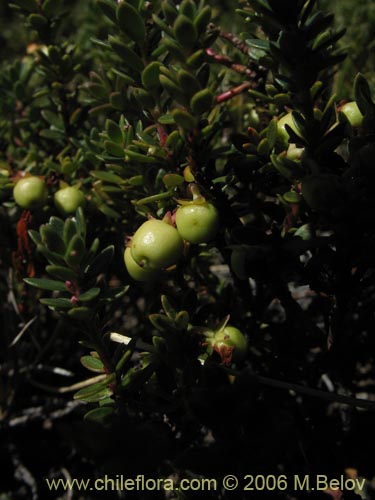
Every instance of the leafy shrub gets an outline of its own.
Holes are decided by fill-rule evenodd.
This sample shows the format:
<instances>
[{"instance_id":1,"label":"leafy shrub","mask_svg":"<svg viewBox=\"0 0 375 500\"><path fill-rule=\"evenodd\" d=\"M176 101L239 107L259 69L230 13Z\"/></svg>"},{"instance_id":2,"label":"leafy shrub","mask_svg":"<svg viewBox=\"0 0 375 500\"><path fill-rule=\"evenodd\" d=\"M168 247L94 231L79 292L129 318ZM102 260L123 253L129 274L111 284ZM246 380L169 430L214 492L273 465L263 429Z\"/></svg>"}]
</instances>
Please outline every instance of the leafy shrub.
<instances>
[{"instance_id":1,"label":"leafy shrub","mask_svg":"<svg viewBox=\"0 0 375 500\"><path fill-rule=\"evenodd\" d=\"M222 477L226 474L327 474L337 477L352 465L370 479L371 418L374 403L356 394L356 383L368 367L373 371L373 334L375 217L373 172L375 109L369 84L361 73L354 78L354 97L363 118L353 127L332 93L334 71L347 54L337 45L344 32L333 27L333 16L317 9L313 0L248 0L236 10L243 32L231 33L221 26L234 25L216 4L184 0L180 3L101 0L94 2L14 0L12 7L26 25L27 48L16 59L4 61L0 74L1 214L2 241L1 308L1 417L10 439L3 444L4 454L14 456L13 439L22 450L15 428L32 425L25 408L44 403L47 417L61 421L59 430L83 462L69 462L77 477L82 474L84 460L90 458L90 474L150 474L159 477ZM207 232L198 239L175 227L176 211L180 207L212 207L216 220L207 222ZM45 185L41 197L26 205L18 196L17 185L32 175ZM60 451L53 465L28 466L35 475L52 476L65 453ZM57 192L78 194L62 207ZM289 487L277 493L281 499L292 493ZM227 499L224 489L213 496ZM71 384L60 380L73 375ZM6 483L4 493L16 486ZM368 451L359 445L366 438Z\"/></svg>"}]
</instances>

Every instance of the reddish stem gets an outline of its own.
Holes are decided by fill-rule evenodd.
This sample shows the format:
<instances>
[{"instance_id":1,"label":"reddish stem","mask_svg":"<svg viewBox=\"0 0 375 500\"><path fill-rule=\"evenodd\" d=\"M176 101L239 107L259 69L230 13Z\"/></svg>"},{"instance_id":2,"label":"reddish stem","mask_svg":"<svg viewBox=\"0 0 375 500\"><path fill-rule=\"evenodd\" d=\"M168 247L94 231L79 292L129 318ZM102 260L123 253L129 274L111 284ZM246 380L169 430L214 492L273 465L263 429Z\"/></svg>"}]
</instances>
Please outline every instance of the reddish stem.
<instances>
[{"instance_id":1,"label":"reddish stem","mask_svg":"<svg viewBox=\"0 0 375 500\"><path fill-rule=\"evenodd\" d=\"M240 85L229 90L221 94L216 97L216 101L218 104L226 101L237 95L241 94L244 91L252 87L252 84L249 82L245 82Z\"/></svg>"}]
</instances>

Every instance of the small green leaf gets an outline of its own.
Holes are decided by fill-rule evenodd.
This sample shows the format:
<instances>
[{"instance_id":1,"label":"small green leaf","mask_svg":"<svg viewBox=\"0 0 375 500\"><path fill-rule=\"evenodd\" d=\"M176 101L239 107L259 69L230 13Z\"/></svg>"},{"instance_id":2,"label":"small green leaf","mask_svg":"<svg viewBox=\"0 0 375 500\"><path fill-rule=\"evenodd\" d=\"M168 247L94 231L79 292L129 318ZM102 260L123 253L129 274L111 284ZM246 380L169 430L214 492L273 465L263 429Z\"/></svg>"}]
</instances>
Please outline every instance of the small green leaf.
<instances>
[{"instance_id":1,"label":"small green leaf","mask_svg":"<svg viewBox=\"0 0 375 500\"><path fill-rule=\"evenodd\" d=\"M180 3L179 13L184 15L193 20L195 18L196 14L196 7L193 1L191 0L182 0L181 5Z\"/></svg>"},{"instance_id":2,"label":"small green leaf","mask_svg":"<svg viewBox=\"0 0 375 500\"><path fill-rule=\"evenodd\" d=\"M108 136L111 141L118 144L121 144L123 140L123 136L120 128L118 124L112 120L108 119L107 119L105 124L105 128Z\"/></svg>"},{"instance_id":3,"label":"small green leaf","mask_svg":"<svg viewBox=\"0 0 375 500\"><path fill-rule=\"evenodd\" d=\"M187 101L187 99L183 92L183 90L172 80L166 76L162 74L161 74L159 78L161 84L166 91L178 102L184 105Z\"/></svg>"},{"instance_id":4,"label":"small green leaf","mask_svg":"<svg viewBox=\"0 0 375 500\"><path fill-rule=\"evenodd\" d=\"M34 287L52 291L67 291L67 289L64 283L60 281L51 280L45 279L29 278L25 278L24 281L28 284Z\"/></svg>"},{"instance_id":5,"label":"small green leaf","mask_svg":"<svg viewBox=\"0 0 375 500\"><path fill-rule=\"evenodd\" d=\"M122 42L117 38L109 35L108 39L110 44L113 49L122 59L124 63L130 68L140 73L144 70L144 65L142 59L137 55L135 51Z\"/></svg>"},{"instance_id":6,"label":"small green leaf","mask_svg":"<svg viewBox=\"0 0 375 500\"><path fill-rule=\"evenodd\" d=\"M81 306L83 307L75 307L69 310L68 314L70 318L76 321L85 321L90 320L93 316L94 312L91 308Z\"/></svg>"},{"instance_id":7,"label":"small green leaf","mask_svg":"<svg viewBox=\"0 0 375 500\"><path fill-rule=\"evenodd\" d=\"M190 104L193 113L197 114L201 114L206 112L212 109L214 102L214 96L212 92L208 89L203 89L195 94L191 99Z\"/></svg>"},{"instance_id":8,"label":"small green leaf","mask_svg":"<svg viewBox=\"0 0 375 500\"><path fill-rule=\"evenodd\" d=\"M78 267L81 262L84 256L85 252L85 244L81 236L77 234L75 234L69 243L65 255L65 259L68 264L73 267Z\"/></svg>"},{"instance_id":9,"label":"small green leaf","mask_svg":"<svg viewBox=\"0 0 375 500\"><path fill-rule=\"evenodd\" d=\"M104 146L107 152L112 155L120 158L124 157L124 149L118 144L114 142L107 140L108 141L104 141Z\"/></svg>"},{"instance_id":10,"label":"small green leaf","mask_svg":"<svg viewBox=\"0 0 375 500\"><path fill-rule=\"evenodd\" d=\"M199 50L195 52L188 57L186 61L187 65L194 69L198 69L203 63L205 61L206 57L205 51L201 49L199 49Z\"/></svg>"},{"instance_id":11,"label":"small green leaf","mask_svg":"<svg viewBox=\"0 0 375 500\"><path fill-rule=\"evenodd\" d=\"M103 302L112 302L121 298L125 295L129 288L129 285L125 285L127 286L118 287L107 290L106 292L101 295L100 301Z\"/></svg>"},{"instance_id":12,"label":"small green leaf","mask_svg":"<svg viewBox=\"0 0 375 500\"><path fill-rule=\"evenodd\" d=\"M42 34L48 27L48 21L44 16L37 14L31 14L28 18L28 20L32 28Z\"/></svg>"},{"instance_id":13,"label":"small green leaf","mask_svg":"<svg viewBox=\"0 0 375 500\"><path fill-rule=\"evenodd\" d=\"M90 174L93 177L106 182L111 183L118 185L123 183L124 181L121 177L111 172L101 171L91 171Z\"/></svg>"},{"instance_id":14,"label":"small green leaf","mask_svg":"<svg viewBox=\"0 0 375 500\"><path fill-rule=\"evenodd\" d=\"M47 109L41 111L41 114L44 119L51 125L62 131L64 130L64 122L61 116L58 115Z\"/></svg>"},{"instance_id":15,"label":"small green leaf","mask_svg":"<svg viewBox=\"0 0 375 500\"><path fill-rule=\"evenodd\" d=\"M97 206L98 210L104 214L105 216L110 218L117 219L121 217L120 213L115 210L107 205L106 203L103 203Z\"/></svg>"},{"instance_id":16,"label":"small green leaf","mask_svg":"<svg viewBox=\"0 0 375 500\"><path fill-rule=\"evenodd\" d=\"M194 24L196 28L199 35L203 33L211 19L212 15L212 10L210 6L206 5L200 10L198 14L195 18L194 20Z\"/></svg>"},{"instance_id":17,"label":"small green leaf","mask_svg":"<svg viewBox=\"0 0 375 500\"><path fill-rule=\"evenodd\" d=\"M291 190L283 194L283 198L286 202L291 203L301 203L302 199L300 195L295 191Z\"/></svg>"},{"instance_id":18,"label":"small green leaf","mask_svg":"<svg viewBox=\"0 0 375 500\"><path fill-rule=\"evenodd\" d=\"M144 89L140 88L134 88L133 90L133 94L138 103L141 107L141 108L152 109L155 107L155 101L151 93Z\"/></svg>"},{"instance_id":19,"label":"small green leaf","mask_svg":"<svg viewBox=\"0 0 375 500\"><path fill-rule=\"evenodd\" d=\"M130 161L134 161L143 164L155 164L157 160L156 158L152 156L148 156L129 149L124 149L125 155L125 161L130 162Z\"/></svg>"},{"instance_id":20,"label":"small green leaf","mask_svg":"<svg viewBox=\"0 0 375 500\"><path fill-rule=\"evenodd\" d=\"M103 406L103 407L96 408L89 411L84 415L84 420L94 422L103 425L105 425L113 414L115 413L115 409L111 407L107 406Z\"/></svg>"},{"instance_id":21,"label":"small green leaf","mask_svg":"<svg viewBox=\"0 0 375 500\"><path fill-rule=\"evenodd\" d=\"M182 109L174 109L172 113L173 118L177 124L185 130L190 131L194 129L197 126L197 122L195 118L188 112Z\"/></svg>"},{"instance_id":22,"label":"small green leaf","mask_svg":"<svg viewBox=\"0 0 375 500\"><path fill-rule=\"evenodd\" d=\"M152 314L148 316L151 323L152 323L155 328L162 332L170 330L174 326L174 322L166 316L161 314Z\"/></svg>"},{"instance_id":23,"label":"small green leaf","mask_svg":"<svg viewBox=\"0 0 375 500\"><path fill-rule=\"evenodd\" d=\"M86 221L82 207L78 207L76 211L75 216L73 219L76 223L77 229L77 233L81 236L84 241L86 240L86 232L87 230Z\"/></svg>"},{"instance_id":24,"label":"small green leaf","mask_svg":"<svg viewBox=\"0 0 375 500\"><path fill-rule=\"evenodd\" d=\"M173 3L167 0L164 0L161 5L162 11L164 15L164 16L168 23L173 24L173 23L178 15L178 11Z\"/></svg>"},{"instance_id":25,"label":"small green leaf","mask_svg":"<svg viewBox=\"0 0 375 500\"><path fill-rule=\"evenodd\" d=\"M197 78L190 72L183 69L180 69L177 74L178 82L181 88L186 95L192 96L201 90L201 86Z\"/></svg>"},{"instance_id":26,"label":"small green leaf","mask_svg":"<svg viewBox=\"0 0 375 500\"><path fill-rule=\"evenodd\" d=\"M181 330L186 329L189 323L190 319L189 315L187 311L179 311L175 319L175 323L177 328Z\"/></svg>"},{"instance_id":27,"label":"small green leaf","mask_svg":"<svg viewBox=\"0 0 375 500\"><path fill-rule=\"evenodd\" d=\"M144 69L141 75L142 84L147 90L152 91L156 91L160 86L160 81L159 79L161 63L156 61L153 61Z\"/></svg>"},{"instance_id":28,"label":"small green leaf","mask_svg":"<svg viewBox=\"0 0 375 500\"><path fill-rule=\"evenodd\" d=\"M42 243L42 239L40 233L34 230L29 230L28 233L31 239L36 245L40 245Z\"/></svg>"},{"instance_id":29,"label":"small green leaf","mask_svg":"<svg viewBox=\"0 0 375 500\"><path fill-rule=\"evenodd\" d=\"M142 43L145 38L145 25L144 21L139 13L130 3L125 1L126 2L122 2L118 5L116 13L119 27L127 36L133 40L138 43Z\"/></svg>"},{"instance_id":30,"label":"small green leaf","mask_svg":"<svg viewBox=\"0 0 375 500\"><path fill-rule=\"evenodd\" d=\"M62 238L63 238L64 226L64 221L57 217L53 216L49 219L48 223L55 232Z\"/></svg>"},{"instance_id":31,"label":"small green leaf","mask_svg":"<svg viewBox=\"0 0 375 500\"><path fill-rule=\"evenodd\" d=\"M43 298L39 300L42 304L47 306L54 310L57 309L71 309L73 306L72 301L71 303L70 299L64 298Z\"/></svg>"},{"instance_id":32,"label":"small green leaf","mask_svg":"<svg viewBox=\"0 0 375 500\"><path fill-rule=\"evenodd\" d=\"M78 297L80 302L88 302L97 298L101 291L101 289L96 287L94 287L79 295Z\"/></svg>"},{"instance_id":33,"label":"small green leaf","mask_svg":"<svg viewBox=\"0 0 375 500\"><path fill-rule=\"evenodd\" d=\"M114 255L114 246L112 245L107 247L98 254L94 259L91 264L87 266L84 273L90 276L95 276L106 271L112 260Z\"/></svg>"},{"instance_id":34,"label":"small green leaf","mask_svg":"<svg viewBox=\"0 0 375 500\"><path fill-rule=\"evenodd\" d=\"M161 297L161 301L162 305L164 311L168 317L169 318L173 320L175 319L177 312L170 302L166 295L162 295Z\"/></svg>"},{"instance_id":35,"label":"small green leaf","mask_svg":"<svg viewBox=\"0 0 375 500\"><path fill-rule=\"evenodd\" d=\"M64 265L65 263L63 257L55 252L49 250L45 245L41 244L37 244L37 251L41 253L51 264L60 265Z\"/></svg>"},{"instance_id":36,"label":"small green leaf","mask_svg":"<svg viewBox=\"0 0 375 500\"><path fill-rule=\"evenodd\" d=\"M91 355L81 356L80 361L81 363L84 367L93 372L99 373L103 373L105 372L105 368L103 362L99 359Z\"/></svg>"},{"instance_id":37,"label":"small green leaf","mask_svg":"<svg viewBox=\"0 0 375 500\"><path fill-rule=\"evenodd\" d=\"M173 188L182 185L185 181L184 177L180 175L176 174L170 174L170 173L163 176L163 181L164 185L168 188Z\"/></svg>"},{"instance_id":38,"label":"small green leaf","mask_svg":"<svg viewBox=\"0 0 375 500\"><path fill-rule=\"evenodd\" d=\"M278 137L277 119L274 119L270 121L270 122L267 129L267 134L268 146L270 150L274 148Z\"/></svg>"},{"instance_id":39,"label":"small green leaf","mask_svg":"<svg viewBox=\"0 0 375 500\"><path fill-rule=\"evenodd\" d=\"M44 129L39 132L40 137L46 138L47 139L60 141L64 139L64 132L57 130L48 129Z\"/></svg>"},{"instance_id":40,"label":"small green leaf","mask_svg":"<svg viewBox=\"0 0 375 500\"><path fill-rule=\"evenodd\" d=\"M105 379L98 382L92 384L87 387L85 387L74 394L73 398L76 399L88 402L88 398L100 393L104 390L109 390L110 394L105 397L110 397L112 394L108 387L114 380L114 375L110 374ZM99 398L102 399L104 398Z\"/></svg>"},{"instance_id":41,"label":"small green leaf","mask_svg":"<svg viewBox=\"0 0 375 500\"><path fill-rule=\"evenodd\" d=\"M295 162L284 157L282 157L272 154L270 158L273 165L279 172L282 175L287 179L291 181L300 180L307 174L302 167L301 167Z\"/></svg>"},{"instance_id":42,"label":"small green leaf","mask_svg":"<svg viewBox=\"0 0 375 500\"><path fill-rule=\"evenodd\" d=\"M97 4L105 16L113 22L116 23L117 19L116 14L116 5L112 2L109 0L97 0Z\"/></svg>"},{"instance_id":43,"label":"small green leaf","mask_svg":"<svg viewBox=\"0 0 375 500\"><path fill-rule=\"evenodd\" d=\"M51 225L45 224L40 227L40 233L42 238L42 242L47 246L50 251L63 255L66 249L65 245L59 234L55 231Z\"/></svg>"},{"instance_id":44,"label":"small green leaf","mask_svg":"<svg viewBox=\"0 0 375 500\"><path fill-rule=\"evenodd\" d=\"M74 281L77 279L77 275L74 271L69 268L62 266L51 265L47 265L45 269L46 269L46 272L55 278L66 281Z\"/></svg>"},{"instance_id":45,"label":"small green leaf","mask_svg":"<svg viewBox=\"0 0 375 500\"><path fill-rule=\"evenodd\" d=\"M89 393L86 394L80 391L75 394L74 395L74 399L77 399L84 402L89 403L99 402L101 400L111 397L113 394L113 390L108 387Z\"/></svg>"},{"instance_id":46,"label":"small green leaf","mask_svg":"<svg viewBox=\"0 0 375 500\"><path fill-rule=\"evenodd\" d=\"M174 24L174 31L176 39L183 47L190 47L196 43L198 36L197 30L193 23L191 19L190 19L185 15L179 14Z\"/></svg>"},{"instance_id":47,"label":"small green leaf","mask_svg":"<svg viewBox=\"0 0 375 500\"><path fill-rule=\"evenodd\" d=\"M264 137L259 143L257 147L257 151L260 156L264 156L266 157L269 155L270 151L270 145L268 139L268 138Z\"/></svg>"},{"instance_id":48,"label":"small green leaf","mask_svg":"<svg viewBox=\"0 0 375 500\"><path fill-rule=\"evenodd\" d=\"M249 47L261 50L265 52L268 52L270 47L270 43L268 40L256 39L248 39L247 38L246 43Z\"/></svg>"},{"instance_id":49,"label":"small green leaf","mask_svg":"<svg viewBox=\"0 0 375 500\"><path fill-rule=\"evenodd\" d=\"M63 235L63 239L65 243L65 245L68 245L71 240L77 233L77 227L75 221L71 218L67 218L64 225Z\"/></svg>"}]
</instances>

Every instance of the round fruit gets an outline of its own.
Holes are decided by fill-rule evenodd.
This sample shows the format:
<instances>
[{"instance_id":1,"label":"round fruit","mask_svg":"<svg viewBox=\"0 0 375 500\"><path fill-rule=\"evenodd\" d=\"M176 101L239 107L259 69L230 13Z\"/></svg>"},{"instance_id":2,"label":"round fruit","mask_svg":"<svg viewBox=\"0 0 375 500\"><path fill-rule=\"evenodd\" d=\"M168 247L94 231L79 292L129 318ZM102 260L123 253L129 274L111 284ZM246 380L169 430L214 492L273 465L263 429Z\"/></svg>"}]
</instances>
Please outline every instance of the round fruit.
<instances>
[{"instance_id":1,"label":"round fruit","mask_svg":"<svg viewBox=\"0 0 375 500\"><path fill-rule=\"evenodd\" d=\"M141 225L134 235L131 241L131 254L136 263L144 269L152 269L156 270L166 268L176 263L183 253L183 241L179 233L176 228L169 224L160 220L153 219L147 221Z\"/></svg>"},{"instance_id":2,"label":"round fruit","mask_svg":"<svg viewBox=\"0 0 375 500\"><path fill-rule=\"evenodd\" d=\"M179 207L176 213L176 223L177 229L183 239L195 244L205 243L213 239L216 235L219 228L219 216L216 207L210 203L207 202L202 204L190 204Z\"/></svg>"},{"instance_id":3,"label":"round fruit","mask_svg":"<svg viewBox=\"0 0 375 500\"><path fill-rule=\"evenodd\" d=\"M214 350L218 352L222 358L223 362L228 365L231 362L237 362L241 361L246 357L248 342L245 336L238 328L227 325L224 329L220 330L216 333L211 341Z\"/></svg>"},{"instance_id":4,"label":"round fruit","mask_svg":"<svg viewBox=\"0 0 375 500\"><path fill-rule=\"evenodd\" d=\"M55 192L54 197L54 203L56 208L61 214L66 216L75 213L78 207L82 207L85 203L85 197L82 191L81 191L75 187L65 187Z\"/></svg>"},{"instance_id":5,"label":"round fruit","mask_svg":"<svg viewBox=\"0 0 375 500\"><path fill-rule=\"evenodd\" d=\"M47 187L44 181L38 177L34 176L28 176L19 180L16 184L13 190L13 195L16 202L19 206L25 209L30 209L30 210L38 208L44 205L46 201L48 196L48 192Z\"/></svg>"},{"instance_id":6,"label":"round fruit","mask_svg":"<svg viewBox=\"0 0 375 500\"><path fill-rule=\"evenodd\" d=\"M129 274L134 280L144 282L151 282L155 280L159 273L155 270L151 269L146 269L138 265L136 261L132 258L131 249L127 247L124 253L124 259L125 265Z\"/></svg>"},{"instance_id":7,"label":"round fruit","mask_svg":"<svg viewBox=\"0 0 375 500\"><path fill-rule=\"evenodd\" d=\"M359 127L362 125L363 117L362 113L360 111L356 102L352 101L353 102L349 102L342 106L341 111L343 113L344 113L346 117L352 126L353 127Z\"/></svg>"},{"instance_id":8,"label":"round fruit","mask_svg":"<svg viewBox=\"0 0 375 500\"><path fill-rule=\"evenodd\" d=\"M286 129L286 125L288 125L299 137L300 135L299 131L296 126L291 112L290 112L288 113L278 120L277 125L278 133L279 137L284 143L288 143L289 139L289 134Z\"/></svg>"}]
</instances>

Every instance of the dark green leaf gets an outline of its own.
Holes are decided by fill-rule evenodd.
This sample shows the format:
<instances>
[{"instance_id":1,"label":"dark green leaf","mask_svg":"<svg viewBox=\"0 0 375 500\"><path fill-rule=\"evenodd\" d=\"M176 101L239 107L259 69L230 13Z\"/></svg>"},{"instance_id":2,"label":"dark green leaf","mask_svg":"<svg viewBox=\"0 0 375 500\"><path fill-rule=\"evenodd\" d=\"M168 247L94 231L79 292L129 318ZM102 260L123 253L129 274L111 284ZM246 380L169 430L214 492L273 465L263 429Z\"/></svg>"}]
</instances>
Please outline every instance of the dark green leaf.
<instances>
[{"instance_id":1,"label":"dark green leaf","mask_svg":"<svg viewBox=\"0 0 375 500\"><path fill-rule=\"evenodd\" d=\"M114 142L107 140L108 141L104 141L104 146L107 152L112 155L120 158L124 157L124 149L118 144Z\"/></svg>"},{"instance_id":2,"label":"dark green leaf","mask_svg":"<svg viewBox=\"0 0 375 500\"><path fill-rule=\"evenodd\" d=\"M89 370L93 372L99 373L103 373L105 372L105 368L103 362L99 359L93 356L88 355L80 357L80 360L83 366Z\"/></svg>"},{"instance_id":3,"label":"dark green leaf","mask_svg":"<svg viewBox=\"0 0 375 500\"><path fill-rule=\"evenodd\" d=\"M47 306L55 310L56 309L69 309L73 307L73 305L70 300L71 299L63 298L43 298L39 300L42 304Z\"/></svg>"},{"instance_id":4,"label":"dark green leaf","mask_svg":"<svg viewBox=\"0 0 375 500\"><path fill-rule=\"evenodd\" d=\"M191 98L190 105L193 113L197 114L201 114L211 110L213 106L214 102L214 96L210 90L206 88L198 92Z\"/></svg>"},{"instance_id":5,"label":"dark green leaf","mask_svg":"<svg viewBox=\"0 0 375 500\"><path fill-rule=\"evenodd\" d=\"M47 265L46 268L46 272L55 278L57 278L66 281L74 281L77 279L77 275L74 271L69 268L62 266L51 265Z\"/></svg>"},{"instance_id":6,"label":"dark green leaf","mask_svg":"<svg viewBox=\"0 0 375 500\"><path fill-rule=\"evenodd\" d=\"M84 416L84 420L94 422L100 424L105 425L110 418L115 412L114 408L108 406L104 406L102 407L93 409L87 412Z\"/></svg>"},{"instance_id":7,"label":"dark green leaf","mask_svg":"<svg viewBox=\"0 0 375 500\"><path fill-rule=\"evenodd\" d=\"M197 122L195 118L188 112L182 109L175 108L172 113L173 118L178 125L184 129L190 131L194 129L197 125Z\"/></svg>"},{"instance_id":8,"label":"dark green leaf","mask_svg":"<svg viewBox=\"0 0 375 500\"><path fill-rule=\"evenodd\" d=\"M64 221L57 217L53 216L49 219L48 223L55 232L62 238L63 238L64 226Z\"/></svg>"},{"instance_id":9,"label":"dark green leaf","mask_svg":"<svg viewBox=\"0 0 375 500\"><path fill-rule=\"evenodd\" d=\"M108 17L112 22L116 23L117 21L116 10L116 6L114 3L109 0L97 0L97 4L98 6L106 17Z\"/></svg>"},{"instance_id":10,"label":"dark green leaf","mask_svg":"<svg viewBox=\"0 0 375 500\"><path fill-rule=\"evenodd\" d=\"M163 182L167 188L173 188L182 185L185 181L183 176L176 174L167 174L163 176Z\"/></svg>"},{"instance_id":11,"label":"dark green leaf","mask_svg":"<svg viewBox=\"0 0 375 500\"><path fill-rule=\"evenodd\" d=\"M107 387L100 389L86 392L86 388L81 390L74 394L74 399L75 399L89 403L97 402L101 400L112 396L113 394L113 390L108 387Z\"/></svg>"},{"instance_id":12,"label":"dark green leaf","mask_svg":"<svg viewBox=\"0 0 375 500\"><path fill-rule=\"evenodd\" d=\"M113 50L121 57L124 63L130 68L140 73L141 73L144 68L143 60L137 55L135 51L122 42L117 38L109 35L108 39Z\"/></svg>"},{"instance_id":13,"label":"dark green leaf","mask_svg":"<svg viewBox=\"0 0 375 500\"><path fill-rule=\"evenodd\" d=\"M76 211L74 219L76 223L77 227L77 233L81 236L84 241L86 240L86 233L87 229L86 225L86 221L82 207L78 207Z\"/></svg>"},{"instance_id":14,"label":"dark green leaf","mask_svg":"<svg viewBox=\"0 0 375 500\"><path fill-rule=\"evenodd\" d=\"M138 11L131 5L127 2L122 2L118 5L116 13L119 27L127 36L133 40L138 43L142 43L145 38L145 25L144 21Z\"/></svg>"},{"instance_id":15,"label":"dark green leaf","mask_svg":"<svg viewBox=\"0 0 375 500\"><path fill-rule=\"evenodd\" d=\"M212 14L212 10L210 6L206 5L200 10L198 14L195 18L194 20L194 24L196 28L199 35L203 33L211 19Z\"/></svg>"},{"instance_id":16,"label":"dark green leaf","mask_svg":"<svg viewBox=\"0 0 375 500\"><path fill-rule=\"evenodd\" d=\"M67 218L64 225L63 235L63 239L65 243L65 245L68 245L71 240L77 233L77 226L75 221L71 218Z\"/></svg>"},{"instance_id":17,"label":"dark green leaf","mask_svg":"<svg viewBox=\"0 0 375 500\"><path fill-rule=\"evenodd\" d=\"M197 30L193 23L191 19L184 15L179 14L174 24L174 33L177 41L184 47L190 47L196 43L198 36Z\"/></svg>"},{"instance_id":18,"label":"dark green leaf","mask_svg":"<svg viewBox=\"0 0 375 500\"><path fill-rule=\"evenodd\" d=\"M64 283L60 281L51 280L45 279L29 278L25 278L24 281L28 284L34 287L52 291L67 291L67 289Z\"/></svg>"},{"instance_id":19,"label":"dark green leaf","mask_svg":"<svg viewBox=\"0 0 375 500\"><path fill-rule=\"evenodd\" d=\"M186 329L189 323L190 319L189 315L187 311L180 311L176 316L175 321L176 327L181 330Z\"/></svg>"},{"instance_id":20,"label":"dark green leaf","mask_svg":"<svg viewBox=\"0 0 375 500\"><path fill-rule=\"evenodd\" d=\"M107 118L105 125L106 131L108 136L110 140L114 142L114 143L121 144L123 140L123 136L120 128L118 124L112 120L108 119Z\"/></svg>"},{"instance_id":21,"label":"dark green leaf","mask_svg":"<svg viewBox=\"0 0 375 500\"><path fill-rule=\"evenodd\" d=\"M63 255L66 249L65 245L59 234L54 229L51 225L45 224L40 227L40 233L42 238L42 242L47 246L50 251Z\"/></svg>"},{"instance_id":22,"label":"dark green leaf","mask_svg":"<svg viewBox=\"0 0 375 500\"><path fill-rule=\"evenodd\" d=\"M143 71L141 77L143 86L149 91L153 91L157 90L160 86L160 81L159 79L161 63L156 61L152 61Z\"/></svg>"},{"instance_id":23,"label":"dark green leaf","mask_svg":"<svg viewBox=\"0 0 375 500\"><path fill-rule=\"evenodd\" d=\"M101 291L101 289L96 287L94 287L79 295L78 297L80 302L88 302L97 298Z\"/></svg>"},{"instance_id":24,"label":"dark green leaf","mask_svg":"<svg viewBox=\"0 0 375 500\"><path fill-rule=\"evenodd\" d=\"M162 305L164 311L168 317L169 318L173 320L175 319L177 312L170 302L166 295L162 295L161 297L161 301Z\"/></svg>"},{"instance_id":25,"label":"dark green leaf","mask_svg":"<svg viewBox=\"0 0 375 500\"><path fill-rule=\"evenodd\" d=\"M68 314L70 318L76 321L86 321L91 319L94 313L94 312L91 308L81 306L83 307L75 307L69 310Z\"/></svg>"},{"instance_id":26,"label":"dark green leaf","mask_svg":"<svg viewBox=\"0 0 375 500\"><path fill-rule=\"evenodd\" d=\"M174 322L166 316L161 314L152 314L148 316L151 323L152 323L155 328L162 332L170 330L174 326Z\"/></svg>"},{"instance_id":27,"label":"dark green leaf","mask_svg":"<svg viewBox=\"0 0 375 500\"><path fill-rule=\"evenodd\" d=\"M101 171L91 171L90 174L91 175L96 178L106 182L115 184L117 185L123 183L124 181L121 177L111 172Z\"/></svg>"},{"instance_id":28,"label":"dark green leaf","mask_svg":"<svg viewBox=\"0 0 375 500\"><path fill-rule=\"evenodd\" d=\"M84 241L80 235L75 234L69 243L66 252L65 259L69 266L75 267L79 266L84 256L85 252L85 245Z\"/></svg>"},{"instance_id":29,"label":"dark green leaf","mask_svg":"<svg viewBox=\"0 0 375 500\"><path fill-rule=\"evenodd\" d=\"M28 18L28 20L33 29L34 29L40 33L43 34L44 31L48 29L48 21L44 16L37 14L31 14Z\"/></svg>"},{"instance_id":30,"label":"dark green leaf","mask_svg":"<svg viewBox=\"0 0 375 500\"><path fill-rule=\"evenodd\" d=\"M111 263L114 255L114 246L112 245L107 247L98 254L94 259L91 264L87 266L85 270L85 274L92 276L96 276L101 273L105 272Z\"/></svg>"}]
</instances>

